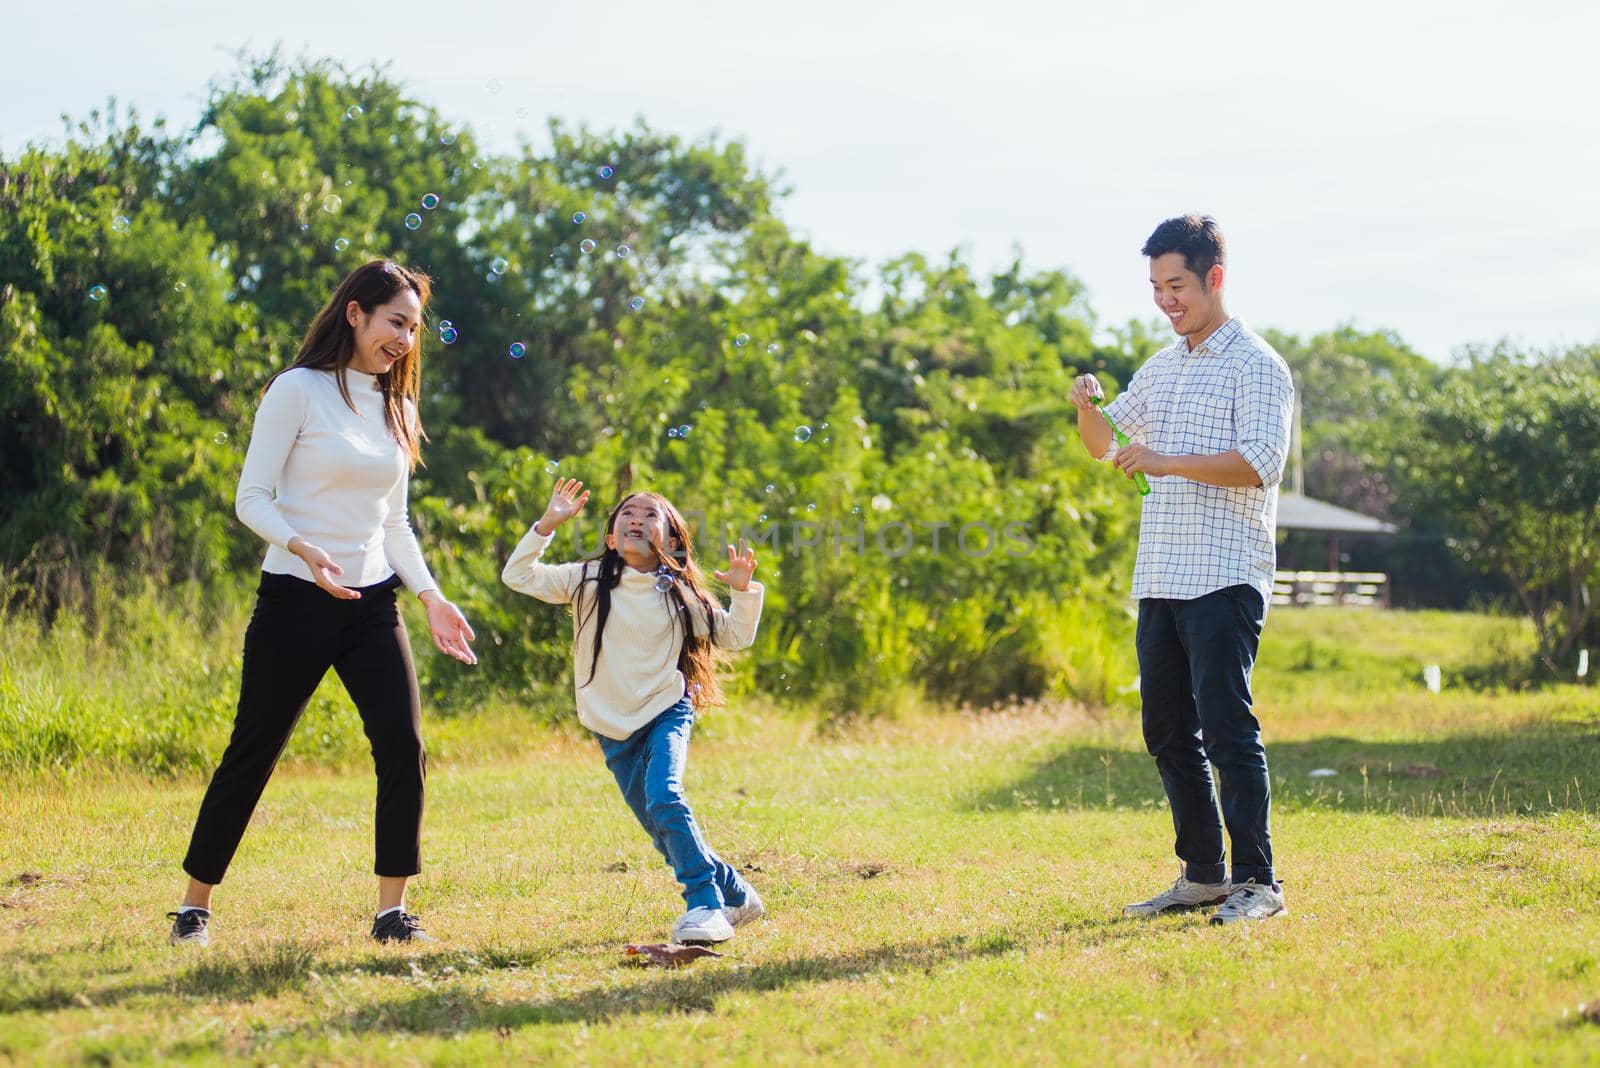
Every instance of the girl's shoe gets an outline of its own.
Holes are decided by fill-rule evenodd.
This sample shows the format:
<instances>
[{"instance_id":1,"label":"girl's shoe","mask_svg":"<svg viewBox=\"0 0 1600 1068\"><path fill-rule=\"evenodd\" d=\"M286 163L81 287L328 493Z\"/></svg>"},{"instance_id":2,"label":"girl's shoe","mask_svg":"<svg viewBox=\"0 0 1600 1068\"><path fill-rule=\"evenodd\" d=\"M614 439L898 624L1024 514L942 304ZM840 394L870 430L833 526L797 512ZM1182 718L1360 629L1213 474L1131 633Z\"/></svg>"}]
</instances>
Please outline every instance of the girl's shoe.
<instances>
[{"instance_id":1,"label":"girl's shoe","mask_svg":"<svg viewBox=\"0 0 1600 1068\"><path fill-rule=\"evenodd\" d=\"M750 886L744 903L740 906L730 907L724 910L726 918L733 928L738 928L765 915L764 903L754 888Z\"/></svg>"},{"instance_id":2,"label":"girl's shoe","mask_svg":"<svg viewBox=\"0 0 1600 1068\"><path fill-rule=\"evenodd\" d=\"M673 940L680 943L719 943L731 939L735 932L722 910L710 907L696 907L688 910L674 925Z\"/></svg>"},{"instance_id":3,"label":"girl's shoe","mask_svg":"<svg viewBox=\"0 0 1600 1068\"><path fill-rule=\"evenodd\" d=\"M208 945L208 922L211 914L205 909L195 908L179 912L167 913L168 917L174 920L169 936L169 943L173 945L188 944L203 946Z\"/></svg>"}]
</instances>

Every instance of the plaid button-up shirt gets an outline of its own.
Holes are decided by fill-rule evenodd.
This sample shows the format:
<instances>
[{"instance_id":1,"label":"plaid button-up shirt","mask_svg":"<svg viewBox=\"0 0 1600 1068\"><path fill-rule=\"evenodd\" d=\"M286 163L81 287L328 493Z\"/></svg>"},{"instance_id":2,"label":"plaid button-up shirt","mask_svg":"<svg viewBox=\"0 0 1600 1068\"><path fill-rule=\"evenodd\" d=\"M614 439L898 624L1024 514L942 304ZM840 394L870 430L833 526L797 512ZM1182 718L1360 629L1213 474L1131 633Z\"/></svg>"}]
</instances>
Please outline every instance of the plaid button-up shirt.
<instances>
[{"instance_id":1,"label":"plaid button-up shirt","mask_svg":"<svg viewBox=\"0 0 1600 1068\"><path fill-rule=\"evenodd\" d=\"M1269 604L1275 563L1276 494L1287 456L1293 401L1293 381L1287 365L1269 344L1232 317L1191 352L1183 339L1150 357L1119 396L1105 408L1118 427L1134 441L1165 455L1209 455L1236 449L1259 475L1261 487L1220 488L1175 475L1149 478L1151 493L1144 498L1132 591L1136 598L1192 599L1240 583L1255 587ZM1103 459L1115 455L1114 444Z\"/></svg>"}]
</instances>

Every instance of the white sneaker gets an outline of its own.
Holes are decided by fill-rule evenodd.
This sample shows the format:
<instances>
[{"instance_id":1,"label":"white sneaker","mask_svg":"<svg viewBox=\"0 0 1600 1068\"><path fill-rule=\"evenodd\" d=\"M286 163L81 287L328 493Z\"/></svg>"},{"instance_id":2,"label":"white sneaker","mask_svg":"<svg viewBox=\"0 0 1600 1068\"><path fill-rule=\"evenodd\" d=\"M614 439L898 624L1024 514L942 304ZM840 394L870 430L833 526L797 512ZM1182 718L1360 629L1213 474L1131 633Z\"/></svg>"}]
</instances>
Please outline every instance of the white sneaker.
<instances>
[{"instance_id":1,"label":"white sneaker","mask_svg":"<svg viewBox=\"0 0 1600 1068\"><path fill-rule=\"evenodd\" d=\"M1147 917L1159 915L1167 912L1191 910L1222 904L1227 901L1231 886L1229 881L1207 884L1191 882L1185 875L1181 875L1170 888L1145 901L1127 905L1123 909L1123 915Z\"/></svg>"},{"instance_id":2,"label":"white sneaker","mask_svg":"<svg viewBox=\"0 0 1600 1068\"><path fill-rule=\"evenodd\" d=\"M688 910L676 923L673 930L673 941L681 943L719 943L731 939L735 933L722 910L709 907L696 907Z\"/></svg>"},{"instance_id":3,"label":"white sneaker","mask_svg":"<svg viewBox=\"0 0 1600 1068\"><path fill-rule=\"evenodd\" d=\"M764 903L754 888L750 886L744 905L725 909L725 915L732 927L738 928L765 915Z\"/></svg>"},{"instance_id":4,"label":"white sneaker","mask_svg":"<svg viewBox=\"0 0 1600 1068\"><path fill-rule=\"evenodd\" d=\"M1225 903L1210 918L1209 923L1216 925L1224 925L1244 921L1256 921L1285 915L1287 910L1281 884L1259 885L1253 879L1241 884L1234 885Z\"/></svg>"}]
</instances>

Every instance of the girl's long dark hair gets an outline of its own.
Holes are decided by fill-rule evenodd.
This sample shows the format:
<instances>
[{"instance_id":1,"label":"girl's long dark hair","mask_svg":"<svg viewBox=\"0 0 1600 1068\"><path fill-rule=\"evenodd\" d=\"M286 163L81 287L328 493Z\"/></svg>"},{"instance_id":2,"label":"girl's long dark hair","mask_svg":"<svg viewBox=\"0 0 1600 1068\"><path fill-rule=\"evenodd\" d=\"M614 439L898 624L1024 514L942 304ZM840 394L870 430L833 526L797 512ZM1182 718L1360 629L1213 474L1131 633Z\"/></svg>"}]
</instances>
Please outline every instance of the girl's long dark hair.
<instances>
[{"instance_id":1,"label":"girl's long dark hair","mask_svg":"<svg viewBox=\"0 0 1600 1068\"><path fill-rule=\"evenodd\" d=\"M368 316L408 288L417 295L424 311L431 295L431 281L427 275L386 260L373 260L361 265L344 278L313 321L299 347L297 355L286 370L302 367L334 371L342 398L355 411L344 372L355 352L355 333L345 311L353 299ZM419 415L414 423L405 417L406 398L415 410L420 393L420 372L422 335L420 331L411 349L386 372L376 376L383 398L386 425L407 456L413 469L420 459L420 444L424 438ZM270 379L263 391L272 387Z\"/></svg>"},{"instance_id":2,"label":"girl's long dark hair","mask_svg":"<svg viewBox=\"0 0 1600 1068\"><path fill-rule=\"evenodd\" d=\"M649 498L661 509L668 523L668 551L658 554L656 562L674 578L672 584L662 595L672 609L673 625L682 635L677 664L685 679L687 694L697 709L726 703L716 670L728 661L728 654L716 644L715 598L706 589L705 579L693 555L693 546L688 525L675 507L657 493L633 493L618 503L608 518L605 534L609 540L622 509L635 498ZM574 610L581 620L595 619L593 646L588 679L581 684L585 687L594 681L611 602L611 591L618 585L626 564L621 554L603 541L600 554L584 562L581 579L574 597ZM689 598L693 599L705 613L707 632L704 638L694 635Z\"/></svg>"}]
</instances>

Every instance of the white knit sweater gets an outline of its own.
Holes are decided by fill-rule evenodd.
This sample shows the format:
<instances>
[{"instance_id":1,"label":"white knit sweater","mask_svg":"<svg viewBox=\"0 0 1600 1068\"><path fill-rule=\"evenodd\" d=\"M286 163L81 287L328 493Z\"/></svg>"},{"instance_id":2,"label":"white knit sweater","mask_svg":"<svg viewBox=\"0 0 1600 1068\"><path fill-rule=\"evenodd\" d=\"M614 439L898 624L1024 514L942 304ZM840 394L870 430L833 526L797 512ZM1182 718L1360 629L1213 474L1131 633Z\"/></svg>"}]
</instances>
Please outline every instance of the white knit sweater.
<instances>
[{"instance_id":1,"label":"white knit sweater","mask_svg":"<svg viewBox=\"0 0 1600 1068\"><path fill-rule=\"evenodd\" d=\"M377 377L347 368L347 385L357 411L352 411L340 394L334 372L297 367L278 376L267 391L257 412L236 496L236 512L241 521L270 544L262 566L268 573L291 574L312 582L310 567L286 547L295 535L326 551L344 571L335 581L348 588L373 585L396 573L416 595L436 587L407 519L408 460L386 425ZM415 420L415 411L407 401L406 417Z\"/></svg>"},{"instance_id":2,"label":"white knit sweater","mask_svg":"<svg viewBox=\"0 0 1600 1068\"><path fill-rule=\"evenodd\" d=\"M624 740L686 695L686 682L677 665L683 638L669 594L656 590L656 575L624 567L618 585L613 589L598 662L590 682L594 629L599 615L593 601L597 586L592 580L583 587L582 604L574 607L574 673L579 721L587 728L614 740ZM539 560L552 539L530 528L506 563L501 579L511 588L552 604L572 604L586 566L591 576L597 573L598 561L546 564ZM763 586L753 581L747 590L731 592L731 612L714 603L715 644L728 649L748 648L756 636L763 600ZM707 634L707 613L694 597L686 597L695 635Z\"/></svg>"}]
</instances>

